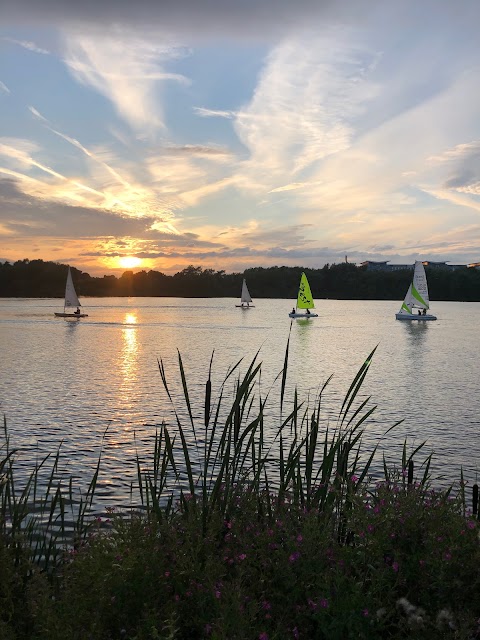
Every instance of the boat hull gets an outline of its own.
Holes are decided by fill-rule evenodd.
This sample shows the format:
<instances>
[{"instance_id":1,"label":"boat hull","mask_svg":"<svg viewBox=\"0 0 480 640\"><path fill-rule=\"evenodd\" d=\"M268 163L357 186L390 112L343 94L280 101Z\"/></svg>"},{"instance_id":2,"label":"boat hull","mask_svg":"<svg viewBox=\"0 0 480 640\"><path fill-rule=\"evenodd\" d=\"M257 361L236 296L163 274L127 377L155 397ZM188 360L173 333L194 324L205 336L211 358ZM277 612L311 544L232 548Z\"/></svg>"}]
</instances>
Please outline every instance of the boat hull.
<instances>
[{"instance_id":1,"label":"boat hull","mask_svg":"<svg viewBox=\"0 0 480 640\"><path fill-rule=\"evenodd\" d=\"M88 317L88 314L84 314L66 313L56 312L53 314L57 317L61 317L68 318L66 317L77 318L81 318Z\"/></svg>"},{"instance_id":2,"label":"boat hull","mask_svg":"<svg viewBox=\"0 0 480 640\"><path fill-rule=\"evenodd\" d=\"M249 308L253 308L256 306L251 304L250 305L244 304L240 304L238 305L234 305L238 308L248 309Z\"/></svg>"},{"instance_id":3,"label":"boat hull","mask_svg":"<svg viewBox=\"0 0 480 640\"><path fill-rule=\"evenodd\" d=\"M396 320L417 321L432 321L437 320L437 317L431 314L419 315L402 313L398 312L400 313L396 313Z\"/></svg>"},{"instance_id":4,"label":"boat hull","mask_svg":"<svg viewBox=\"0 0 480 640\"><path fill-rule=\"evenodd\" d=\"M309 318L318 317L318 314L314 313L308 313L310 314L304 313L290 313L288 314L290 318Z\"/></svg>"}]
</instances>

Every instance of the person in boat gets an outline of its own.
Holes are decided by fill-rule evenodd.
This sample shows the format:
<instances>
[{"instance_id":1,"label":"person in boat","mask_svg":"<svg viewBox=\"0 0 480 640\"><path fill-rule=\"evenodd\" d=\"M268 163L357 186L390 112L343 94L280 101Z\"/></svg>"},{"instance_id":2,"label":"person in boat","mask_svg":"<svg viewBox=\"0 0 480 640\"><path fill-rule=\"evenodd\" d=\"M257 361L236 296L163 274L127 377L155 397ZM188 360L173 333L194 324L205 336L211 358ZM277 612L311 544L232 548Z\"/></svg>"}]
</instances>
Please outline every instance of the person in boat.
<instances>
[{"instance_id":1,"label":"person in boat","mask_svg":"<svg viewBox=\"0 0 480 640\"><path fill-rule=\"evenodd\" d=\"M426 308L424 308L423 311L423 315L426 315Z\"/></svg>"},{"instance_id":2,"label":"person in boat","mask_svg":"<svg viewBox=\"0 0 480 640\"><path fill-rule=\"evenodd\" d=\"M74 314L79 315L81 312L79 307L78 306L75 312L74 310Z\"/></svg>"},{"instance_id":3,"label":"person in boat","mask_svg":"<svg viewBox=\"0 0 480 640\"><path fill-rule=\"evenodd\" d=\"M296 313L295 307L294 309L293 307L291 313L294 314Z\"/></svg>"},{"instance_id":4,"label":"person in boat","mask_svg":"<svg viewBox=\"0 0 480 640\"><path fill-rule=\"evenodd\" d=\"M310 311L308 308L306 311L307 316L308 315L310 315Z\"/></svg>"},{"instance_id":5,"label":"person in boat","mask_svg":"<svg viewBox=\"0 0 480 640\"><path fill-rule=\"evenodd\" d=\"M418 315L421 315L422 313L420 309L418 311Z\"/></svg>"}]
</instances>

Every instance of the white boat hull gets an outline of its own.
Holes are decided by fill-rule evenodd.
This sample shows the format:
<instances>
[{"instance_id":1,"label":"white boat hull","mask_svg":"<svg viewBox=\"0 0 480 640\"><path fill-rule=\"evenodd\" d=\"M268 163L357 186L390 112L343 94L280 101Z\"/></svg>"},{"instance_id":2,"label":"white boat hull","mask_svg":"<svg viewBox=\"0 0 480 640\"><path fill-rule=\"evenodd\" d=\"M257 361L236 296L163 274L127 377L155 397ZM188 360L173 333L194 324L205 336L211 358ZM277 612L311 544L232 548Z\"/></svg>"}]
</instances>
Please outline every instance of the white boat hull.
<instances>
[{"instance_id":1,"label":"white boat hull","mask_svg":"<svg viewBox=\"0 0 480 640\"><path fill-rule=\"evenodd\" d=\"M289 317L292 318L309 318L318 317L318 314L314 313L308 313L310 314L304 313L289 313Z\"/></svg>"},{"instance_id":2,"label":"white boat hull","mask_svg":"<svg viewBox=\"0 0 480 640\"><path fill-rule=\"evenodd\" d=\"M82 314L84 313L79 314L73 313L66 313L56 312L53 314L57 317L64 317L64 318L68 317L77 318L81 318L88 317L88 314Z\"/></svg>"},{"instance_id":3,"label":"white boat hull","mask_svg":"<svg viewBox=\"0 0 480 640\"><path fill-rule=\"evenodd\" d=\"M234 305L238 308L245 308L243 309L253 308L256 306L251 304L250 305L246 304L240 304L238 305Z\"/></svg>"},{"instance_id":4,"label":"white boat hull","mask_svg":"<svg viewBox=\"0 0 480 640\"><path fill-rule=\"evenodd\" d=\"M396 313L396 320L419 321L432 321L437 320L437 317L431 314L410 314L400 312Z\"/></svg>"}]
</instances>

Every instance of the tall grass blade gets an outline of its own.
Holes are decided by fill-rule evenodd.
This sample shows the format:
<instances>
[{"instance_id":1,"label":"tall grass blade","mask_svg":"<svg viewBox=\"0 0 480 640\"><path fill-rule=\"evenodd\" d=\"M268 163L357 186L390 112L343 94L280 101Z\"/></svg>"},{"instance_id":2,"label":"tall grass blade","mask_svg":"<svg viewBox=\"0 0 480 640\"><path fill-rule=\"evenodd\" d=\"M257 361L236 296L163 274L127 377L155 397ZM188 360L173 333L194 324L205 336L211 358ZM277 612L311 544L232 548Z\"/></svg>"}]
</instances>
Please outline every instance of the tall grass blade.
<instances>
[{"instance_id":1,"label":"tall grass blade","mask_svg":"<svg viewBox=\"0 0 480 640\"><path fill-rule=\"evenodd\" d=\"M206 428L208 427L210 419L211 403L211 390L212 386L211 379L211 374L214 352L213 350L212 354L209 367L208 379L206 384L205 395L204 423Z\"/></svg>"},{"instance_id":2,"label":"tall grass blade","mask_svg":"<svg viewBox=\"0 0 480 640\"><path fill-rule=\"evenodd\" d=\"M378 344L372 351L362 365L356 375L348 390L343 402L340 410L341 424L342 425L348 413L349 409L355 398L361 386L370 366L374 354L378 346Z\"/></svg>"},{"instance_id":3,"label":"tall grass blade","mask_svg":"<svg viewBox=\"0 0 480 640\"><path fill-rule=\"evenodd\" d=\"M188 413L190 420L190 422L193 432L195 443L197 443L195 428L191 407L190 399L186 379L183 364L182 358L180 352L177 348L179 365L184 396L187 407Z\"/></svg>"},{"instance_id":4,"label":"tall grass blade","mask_svg":"<svg viewBox=\"0 0 480 640\"><path fill-rule=\"evenodd\" d=\"M290 326L285 353L283 370L282 371L281 387L280 400L280 417L283 412L283 407L285 392L287 373L288 366L289 348L290 339L293 321L291 321Z\"/></svg>"}]
</instances>

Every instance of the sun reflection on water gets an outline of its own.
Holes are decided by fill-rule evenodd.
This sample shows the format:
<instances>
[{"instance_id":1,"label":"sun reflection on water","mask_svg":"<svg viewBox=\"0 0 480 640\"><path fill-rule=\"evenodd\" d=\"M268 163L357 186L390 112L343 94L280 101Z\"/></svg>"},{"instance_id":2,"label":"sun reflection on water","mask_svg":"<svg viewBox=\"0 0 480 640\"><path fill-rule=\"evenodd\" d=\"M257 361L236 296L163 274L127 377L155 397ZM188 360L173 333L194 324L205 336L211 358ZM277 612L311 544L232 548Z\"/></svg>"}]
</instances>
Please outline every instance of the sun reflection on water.
<instances>
[{"instance_id":1,"label":"sun reflection on water","mask_svg":"<svg viewBox=\"0 0 480 640\"><path fill-rule=\"evenodd\" d=\"M121 387L123 400L131 407L132 401L135 394L135 387L138 380L138 355L137 316L133 313L127 313L123 322L124 326L122 330L123 344L120 359L121 370L123 375L123 379Z\"/></svg>"}]
</instances>

